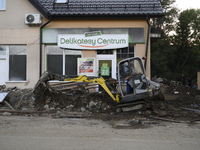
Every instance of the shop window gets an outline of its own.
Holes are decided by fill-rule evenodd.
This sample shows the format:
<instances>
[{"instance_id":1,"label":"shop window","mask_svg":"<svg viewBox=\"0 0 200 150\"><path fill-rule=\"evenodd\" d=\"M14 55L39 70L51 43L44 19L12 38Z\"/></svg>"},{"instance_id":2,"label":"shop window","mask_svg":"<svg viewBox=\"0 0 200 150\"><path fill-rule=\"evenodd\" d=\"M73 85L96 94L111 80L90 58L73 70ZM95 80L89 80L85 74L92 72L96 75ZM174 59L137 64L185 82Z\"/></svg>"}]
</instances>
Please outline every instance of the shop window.
<instances>
[{"instance_id":1,"label":"shop window","mask_svg":"<svg viewBox=\"0 0 200 150\"><path fill-rule=\"evenodd\" d=\"M71 50L64 50L57 46L46 46L46 70L51 71L53 73L68 75L77 75L77 58L81 58L82 53L81 51Z\"/></svg>"},{"instance_id":2,"label":"shop window","mask_svg":"<svg viewBox=\"0 0 200 150\"><path fill-rule=\"evenodd\" d=\"M26 81L26 62L27 58L26 54L27 48L26 46L9 46L9 81Z\"/></svg>"},{"instance_id":3,"label":"shop window","mask_svg":"<svg viewBox=\"0 0 200 150\"><path fill-rule=\"evenodd\" d=\"M0 10L5 10L6 8L5 9L6 0L0 0Z\"/></svg>"},{"instance_id":4,"label":"shop window","mask_svg":"<svg viewBox=\"0 0 200 150\"><path fill-rule=\"evenodd\" d=\"M129 44L129 47L118 49L117 50L117 63L121 60L125 59L126 58L134 57L134 45L133 44Z\"/></svg>"}]
</instances>

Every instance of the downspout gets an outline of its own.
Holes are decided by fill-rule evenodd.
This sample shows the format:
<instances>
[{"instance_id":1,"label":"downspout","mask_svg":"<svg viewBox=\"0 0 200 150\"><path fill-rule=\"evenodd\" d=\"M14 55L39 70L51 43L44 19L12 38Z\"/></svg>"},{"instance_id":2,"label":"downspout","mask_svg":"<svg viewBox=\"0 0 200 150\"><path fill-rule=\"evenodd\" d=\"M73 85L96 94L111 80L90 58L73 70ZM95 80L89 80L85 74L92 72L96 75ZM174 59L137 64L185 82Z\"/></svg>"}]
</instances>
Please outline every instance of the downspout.
<instances>
[{"instance_id":1,"label":"downspout","mask_svg":"<svg viewBox=\"0 0 200 150\"><path fill-rule=\"evenodd\" d=\"M40 64L40 69L39 76L43 75L42 74L42 30L45 26L51 22L51 17L50 20L40 27L40 61L39 66Z\"/></svg>"},{"instance_id":2,"label":"downspout","mask_svg":"<svg viewBox=\"0 0 200 150\"><path fill-rule=\"evenodd\" d=\"M146 49L145 58L146 56L145 63L145 71L146 69L147 58L148 52L149 39L150 25L150 24L148 20L148 15L146 18L146 21L148 25L147 39L146 42L147 40L146 45Z\"/></svg>"}]
</instances>

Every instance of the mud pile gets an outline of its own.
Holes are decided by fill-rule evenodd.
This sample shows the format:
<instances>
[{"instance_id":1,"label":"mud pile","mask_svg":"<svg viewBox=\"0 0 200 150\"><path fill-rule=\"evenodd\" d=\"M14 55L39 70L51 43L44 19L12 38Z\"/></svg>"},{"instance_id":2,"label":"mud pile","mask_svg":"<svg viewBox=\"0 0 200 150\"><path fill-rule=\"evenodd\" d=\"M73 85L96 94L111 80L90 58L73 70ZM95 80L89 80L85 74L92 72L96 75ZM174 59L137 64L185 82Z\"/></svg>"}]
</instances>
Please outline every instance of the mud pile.
<instances>
[{"instance_id":1,"label":"mud pile","mask_svg":"<svg viewBox=\"0 0 200 150\"><path fill-rule=\"evenodd\" d=\"M159 101L155 103L153 101L151 108L152 108L154 113L155 113L159 116L165 116L169 118L175 118L181 120L192 120L199 119L200 113L200 91L196 89L180 85L179 86L175 86L171 85L173 86L168 86L163 89L163 94L165 98L165 99L163 102Z\"/></svg>"}]
</instances>

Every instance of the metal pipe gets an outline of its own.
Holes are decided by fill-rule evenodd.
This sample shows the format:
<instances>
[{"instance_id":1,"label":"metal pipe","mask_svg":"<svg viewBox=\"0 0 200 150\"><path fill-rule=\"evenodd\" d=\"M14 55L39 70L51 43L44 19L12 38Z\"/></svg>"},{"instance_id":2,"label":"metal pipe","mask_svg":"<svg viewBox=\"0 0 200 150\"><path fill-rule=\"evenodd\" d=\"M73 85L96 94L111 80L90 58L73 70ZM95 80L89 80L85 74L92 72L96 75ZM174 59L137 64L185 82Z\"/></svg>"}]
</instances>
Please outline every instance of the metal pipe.
<instances>
[{"instance_id":1,"label":"metal pipe","mask_svg":"<svg viewBox=\"0 0 200 150\"><path fill-rule=\"evenodd\" d=\"M50 20L40 27L40 64L39 62L40 67L39 78L42 74L42 30L45 26L51 22L51 17Z\"/></svg>"},{"instance_id":2,"label":"metal pipe","mask_svg":"<svg viewBox=\"0 0 200 150\"><path fill-rule=\"evenodd\" d=\"M146 49L145 58L146 56L145 63L145 71L146 69L147 57L148 51L149 39L150 25L148 19L148 15L146 18L146 21L148 25L147 39L146 42L147 40L146 45Z\"/></svg>"},{"instance_id":3,"label":"metal pipe","mask_svg":"<svg viewBox=\"0 0 200 150\"><path fill-rule=\"evenodd\" d=\"M200 110L192 109L183 107L179 107L179 108L190 111L194 111L200 113Z\"/></svg>"}]
</instances>

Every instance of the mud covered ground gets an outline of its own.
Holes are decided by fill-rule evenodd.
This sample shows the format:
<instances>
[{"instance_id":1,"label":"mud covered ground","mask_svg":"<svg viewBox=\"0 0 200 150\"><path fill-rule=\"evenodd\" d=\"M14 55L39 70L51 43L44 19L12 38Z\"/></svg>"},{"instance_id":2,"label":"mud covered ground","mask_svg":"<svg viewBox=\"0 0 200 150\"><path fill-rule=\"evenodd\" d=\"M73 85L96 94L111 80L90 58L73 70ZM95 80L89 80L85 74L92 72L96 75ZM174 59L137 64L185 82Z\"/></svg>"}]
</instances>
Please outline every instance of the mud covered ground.
<instances>
[{"instance_id":1,"label":"mud covered ground","mask_svg":"<svg viewBox=\"0 0 200 150\"><path fill-rule=\"evenodd\" d=\"M96 119L100 119L104 121L108 121L112 120L113 122L123 120L130 120L123 125L124 126L116 125L114 122L113 127L118 128L132 128L149 127L147 126L159 123L154 121L164 121L173 122L177 123L182 121L193 122L197 122L200 118L200 91L189 87L181 86L176 87L174 86L162 86L161 88L165 99L161 99L157 97L152 98L147 100L147 109L145 110L134 111L128 112L116 113L113 108L114 103L109 100L105 100L109 97L105 96L102 98L102 94L100 94L91 96L86 99L81 97L81 93L75 95L71 95L57 94L52 95L47 92L45 98L39 101L35 99L35 97L32 92L32 89L23 89L23 90L16 88L2 89L1 92L9 92L4 101L6 101L9 105L3 102L0 105L0 113L3 115L15 115L38 116L48 116L54 118L79 118ZM103 98L104 102L100 100Z\"/></svg>"},{"instance_id":2,"label":"mud covered ground","mask_svg":"<svg viewBox=\"0 0 200 150\"><path fill-rule=\"evenodd\" d=\"M200 145L200 127L199 123L175 123L151 120L152 121L141 121L136 124L136 119L132 118L128 119L115 121L116 120L103 121L99 119L71 118L57 118L37 116L18 116L15 115L11 116L0 116L0 144L2 150L36 150L34 149L43 150L56 150L54 149L63 150L123 150L121 149L130 150L154 150L158 149L167 150L198 150Z\"/></svg>"}]
</instances>

